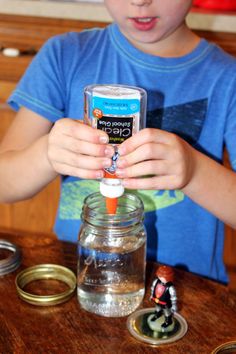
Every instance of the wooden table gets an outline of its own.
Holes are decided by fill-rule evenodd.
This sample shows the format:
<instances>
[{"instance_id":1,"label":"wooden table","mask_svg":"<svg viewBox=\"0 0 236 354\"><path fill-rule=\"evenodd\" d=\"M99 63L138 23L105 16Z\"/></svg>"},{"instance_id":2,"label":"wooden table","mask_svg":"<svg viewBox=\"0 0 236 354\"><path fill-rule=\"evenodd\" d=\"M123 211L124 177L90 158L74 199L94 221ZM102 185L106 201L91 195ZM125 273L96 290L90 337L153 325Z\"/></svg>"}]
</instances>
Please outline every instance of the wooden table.
<instances>
[{"instance_id":1,"label":"wooden table","mask_svg":"<svg viewBox=\"0 0 236 354\"><path fill-rule=\"evenodd\" d=\"M51 263L64 265L76 272L76 244L60 242L55 238L47 235L23 234L0 232L0 239L4 239L19 245L23 253L23 259L20 268L13 273L0 277L0 353L33 354L47 353L68 354L79 353L84 354L148 353L195 354L210 354L213 349L223 343L229 341L236 340L236 296L229 293L228 288L216 283L177 269L175 284L178 295L179 313L187 320L189 328L187 334L181 339L175 343L162 345L157 348L138 341L130 335L126 327L127 318L105 318L92 314L80 309L77 299L76 294L66 303L50 307L39 307L28 304L18 298L15 286L15 276L21 270L33 265L44 263ZM148 299L150 292L150 285L157 264L147 264L147 290L143 307L153 307Z\"/></svg>"}]
</instances>

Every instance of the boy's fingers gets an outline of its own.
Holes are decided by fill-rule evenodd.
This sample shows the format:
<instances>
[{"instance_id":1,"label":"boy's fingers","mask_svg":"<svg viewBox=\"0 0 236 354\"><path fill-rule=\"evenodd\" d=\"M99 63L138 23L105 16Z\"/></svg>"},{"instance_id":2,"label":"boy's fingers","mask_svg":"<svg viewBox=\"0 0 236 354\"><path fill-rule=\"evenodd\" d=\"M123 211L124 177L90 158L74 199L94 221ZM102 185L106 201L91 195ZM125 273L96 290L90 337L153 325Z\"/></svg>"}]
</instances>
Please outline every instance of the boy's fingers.
<instances>
[{"instance_id":1,"label":"boy's fingers","mask_svg":"<svg viewBox=\"0 0 236 354\"><path fill-rule=\"evenodd\" d=\"M122 156L120 157L117 162L117 166L120 168L124 168L138 163L142 161L149 160L158 160L167 159L170 154L170 148L168 145L156 143L148 143L150 144L145 144L136 148L133 152L126 154L128 155Z\"/></svg>"},{"instance_id":2,"label":"boy's fingers","mask_svg":"<svg viewBox=\"0 0 236 354\"><path fill-rule=\"evenodd\" d=\"M170 175L166 176L156 176L148 178L135 178L123 179L122 182L125 188L132 189L139 189L148 190L152 189L155 190L172 189L176 189L176 177L171 175L169 176Z\"/></svg>"},{"instance_id":3,"label":"boy's fingers","mask_svg":"<svg viewBox=\"0 0 236 354\"><path fill-rule=\"evenodd\" d=\"M108 145L100 144L96 144L89 142L85 141L81 141L73 137L67 135L66 139L61 139L60 144L60 148L63 148L70 151L80 154L88 155L96 157L102 157L106 156L111 158L112 157L114 153L114 149L112 146Z\"/></svg>"},{"instance_id":4,"label":"boy's fingers","mask_svg":"<svg viewBox=\"0 0 236 354\"><path fill-rule=\"evenodd\" d=\"M157 129L151 128L147 128L142 130L125 141L119 146L118 150L120 155L125 155L132 151L133 151L139 147L143 146L144 144L151 143L160 143L167 144L168 140L168 136L169 137L171 133Z\"/></svg>"},{"instance_id":5,"label":"boy's fingers","mask_svg":"<svg viewBox=\"0 0 236 354\"><path fill-rule=\"evenodd\" d=\"M68 166L67 164L59 163L57 164L57 168L60 172L59 173L63 175L67 175L71 176L78 177L85 179L99 179L103 177L104 175L104 171L102 170L88 170L72 166Z\"/></svg>"},{"instance_id":6,"label":"boy's fingers","mask_svg":"<svg viewBox=\"0 0 236 354\"><path fill-rule=\"evenodd\" d=\"M144 161L140 163L136 164L124 169L119 169L119 167L116 171L116 175L121 178L127 178L127 177L131 178L136 177L134 178L140 177L146 175L164 175L167 173L168 169L168 163L164 160L160 160L155 163L152 159L148 161Z\"/></svg>"},{"instance_id":7,"label":"boy's fingers","mask_svg":"<svg viewBox=\"0 0 236 354\"><path fill-rule=\"evenodd\" d=\"M107 168L111 166L111 159L109 158L95 158L90 156L78 154L75 153L64 149L59 149L61 150L57 150L57 154L54 153L53 156L50 156L54 164L64 164L68 166L73 167L89 170L100 169Z\"/></svg>"},{"instance_id":8,"label":"boy's fingers","mask_svg":"<svg viewBox=\"0 0 236 354\"><path fill-rule=\"evenodd\" d=\"M69 118L65 118L60 120L56 123L58 128L60 129L63 134L71 136L77 139L81 139L85 141L95 143L106 144L110 141L108 136L104 131L96 129L82 123L82 122L74 120Z\"/></svg>"}]
</instances>

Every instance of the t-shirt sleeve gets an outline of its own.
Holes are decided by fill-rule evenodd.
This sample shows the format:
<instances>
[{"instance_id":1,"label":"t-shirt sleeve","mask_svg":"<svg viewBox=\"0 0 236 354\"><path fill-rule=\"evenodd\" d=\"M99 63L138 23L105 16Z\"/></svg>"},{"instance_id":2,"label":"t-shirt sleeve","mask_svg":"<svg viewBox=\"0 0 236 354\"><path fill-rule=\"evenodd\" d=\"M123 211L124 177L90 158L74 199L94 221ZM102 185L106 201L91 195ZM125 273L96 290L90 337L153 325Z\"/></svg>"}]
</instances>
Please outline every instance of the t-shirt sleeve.
<instances>
[{"instance_id":1,"label":"t-shirt sleeve","mask_svg":"<svg viewBox=\"0 0 236 354\"><path fill-rule=\"evenodd\" d=\"M47 41L34 58L24 74L16 88L8 99L8 104L15 110L19 110L20 107L23 106L35 112L53 122L63 117L64 117L65 107L65 86L63 74L63 45L62 36L55 36Z\"/></svg>"},{"instance_id":2,"label":"t-shirt sleeve","mask_svg":"<svg viewBox=\"0 0 236 354\"><path fill-rule=\"evenodd\" d=\"M226 127L224 136L226 148L228 152L230 162L233 170L236 171L236 81L235 79L233 85L232 83L231 91L232 93L231 100L228 111L227 118Z\"/></svg>"}]
</instances>

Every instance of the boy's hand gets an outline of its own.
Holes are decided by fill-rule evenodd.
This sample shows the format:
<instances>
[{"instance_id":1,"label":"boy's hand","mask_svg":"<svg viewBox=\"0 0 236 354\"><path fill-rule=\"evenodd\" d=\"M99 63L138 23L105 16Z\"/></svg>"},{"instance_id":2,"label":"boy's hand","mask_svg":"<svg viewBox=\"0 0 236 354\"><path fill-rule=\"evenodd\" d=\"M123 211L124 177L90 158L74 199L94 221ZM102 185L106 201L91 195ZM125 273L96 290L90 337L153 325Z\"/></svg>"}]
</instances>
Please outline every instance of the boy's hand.
<instances>
[{"instance_id":1,"label":"boy's hand","mask_svg":"<svg viewBox=\"0 0 236 354\"><path fill-rule=\"evenodd\" d=\"M100 130L95 129L80 122L67 118L56 121L49 134L48 143L48 158L54 170L60 174L73 176L88 179L94 179L103 177L103 169L111 166L111 158L114 152L113 147L107 144L108 142L108 137L106 133Z\"/></svg>"},{"instance_id":2,"label":"boy's hand","mask_svg":"<svg viewBox=\"0 0 236 354\"><path fill-rule=\"evenodd\" d=\"M131 189L180 189L187 185L191 179L195 169L194 149L177 135L157 129L147 128L142 130L121 144L119 148L120 157L117 163L118 168L116 172L117 176L124 179L124 186Z\"/></svg>"}]
</instances>

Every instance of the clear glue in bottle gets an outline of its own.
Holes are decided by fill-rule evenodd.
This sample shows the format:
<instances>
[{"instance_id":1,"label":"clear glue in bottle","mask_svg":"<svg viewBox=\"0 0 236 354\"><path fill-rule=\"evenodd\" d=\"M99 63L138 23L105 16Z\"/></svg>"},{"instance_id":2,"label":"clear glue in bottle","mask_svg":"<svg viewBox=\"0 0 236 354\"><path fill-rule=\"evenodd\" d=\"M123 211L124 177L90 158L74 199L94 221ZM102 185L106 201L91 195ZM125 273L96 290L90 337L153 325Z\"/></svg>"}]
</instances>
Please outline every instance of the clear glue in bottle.
<instances>
[{"instance_id":1,"label":"clear glue in bottle","mask_svg":"<svg viewBox=\"0 0 236 354\"><path fill-rule=\"evenodd\" d=\"M115 147L115 152L112 158L112 166L106 169L104 177L100 183L100 192L106 199L106 205L108 214L115 214L116 212L118 198L122 196L124 192L124 188L121 180L116 177L116 162L119 157L118 150L118 146L124 141L145 127L146 123L146 115L147 95L145 90L141 88L132 86L113 84L94 84L86 87L84 91L84 122L94 128L105 131L109 137L109 143Z\"/></svg>"}]
</instances>

